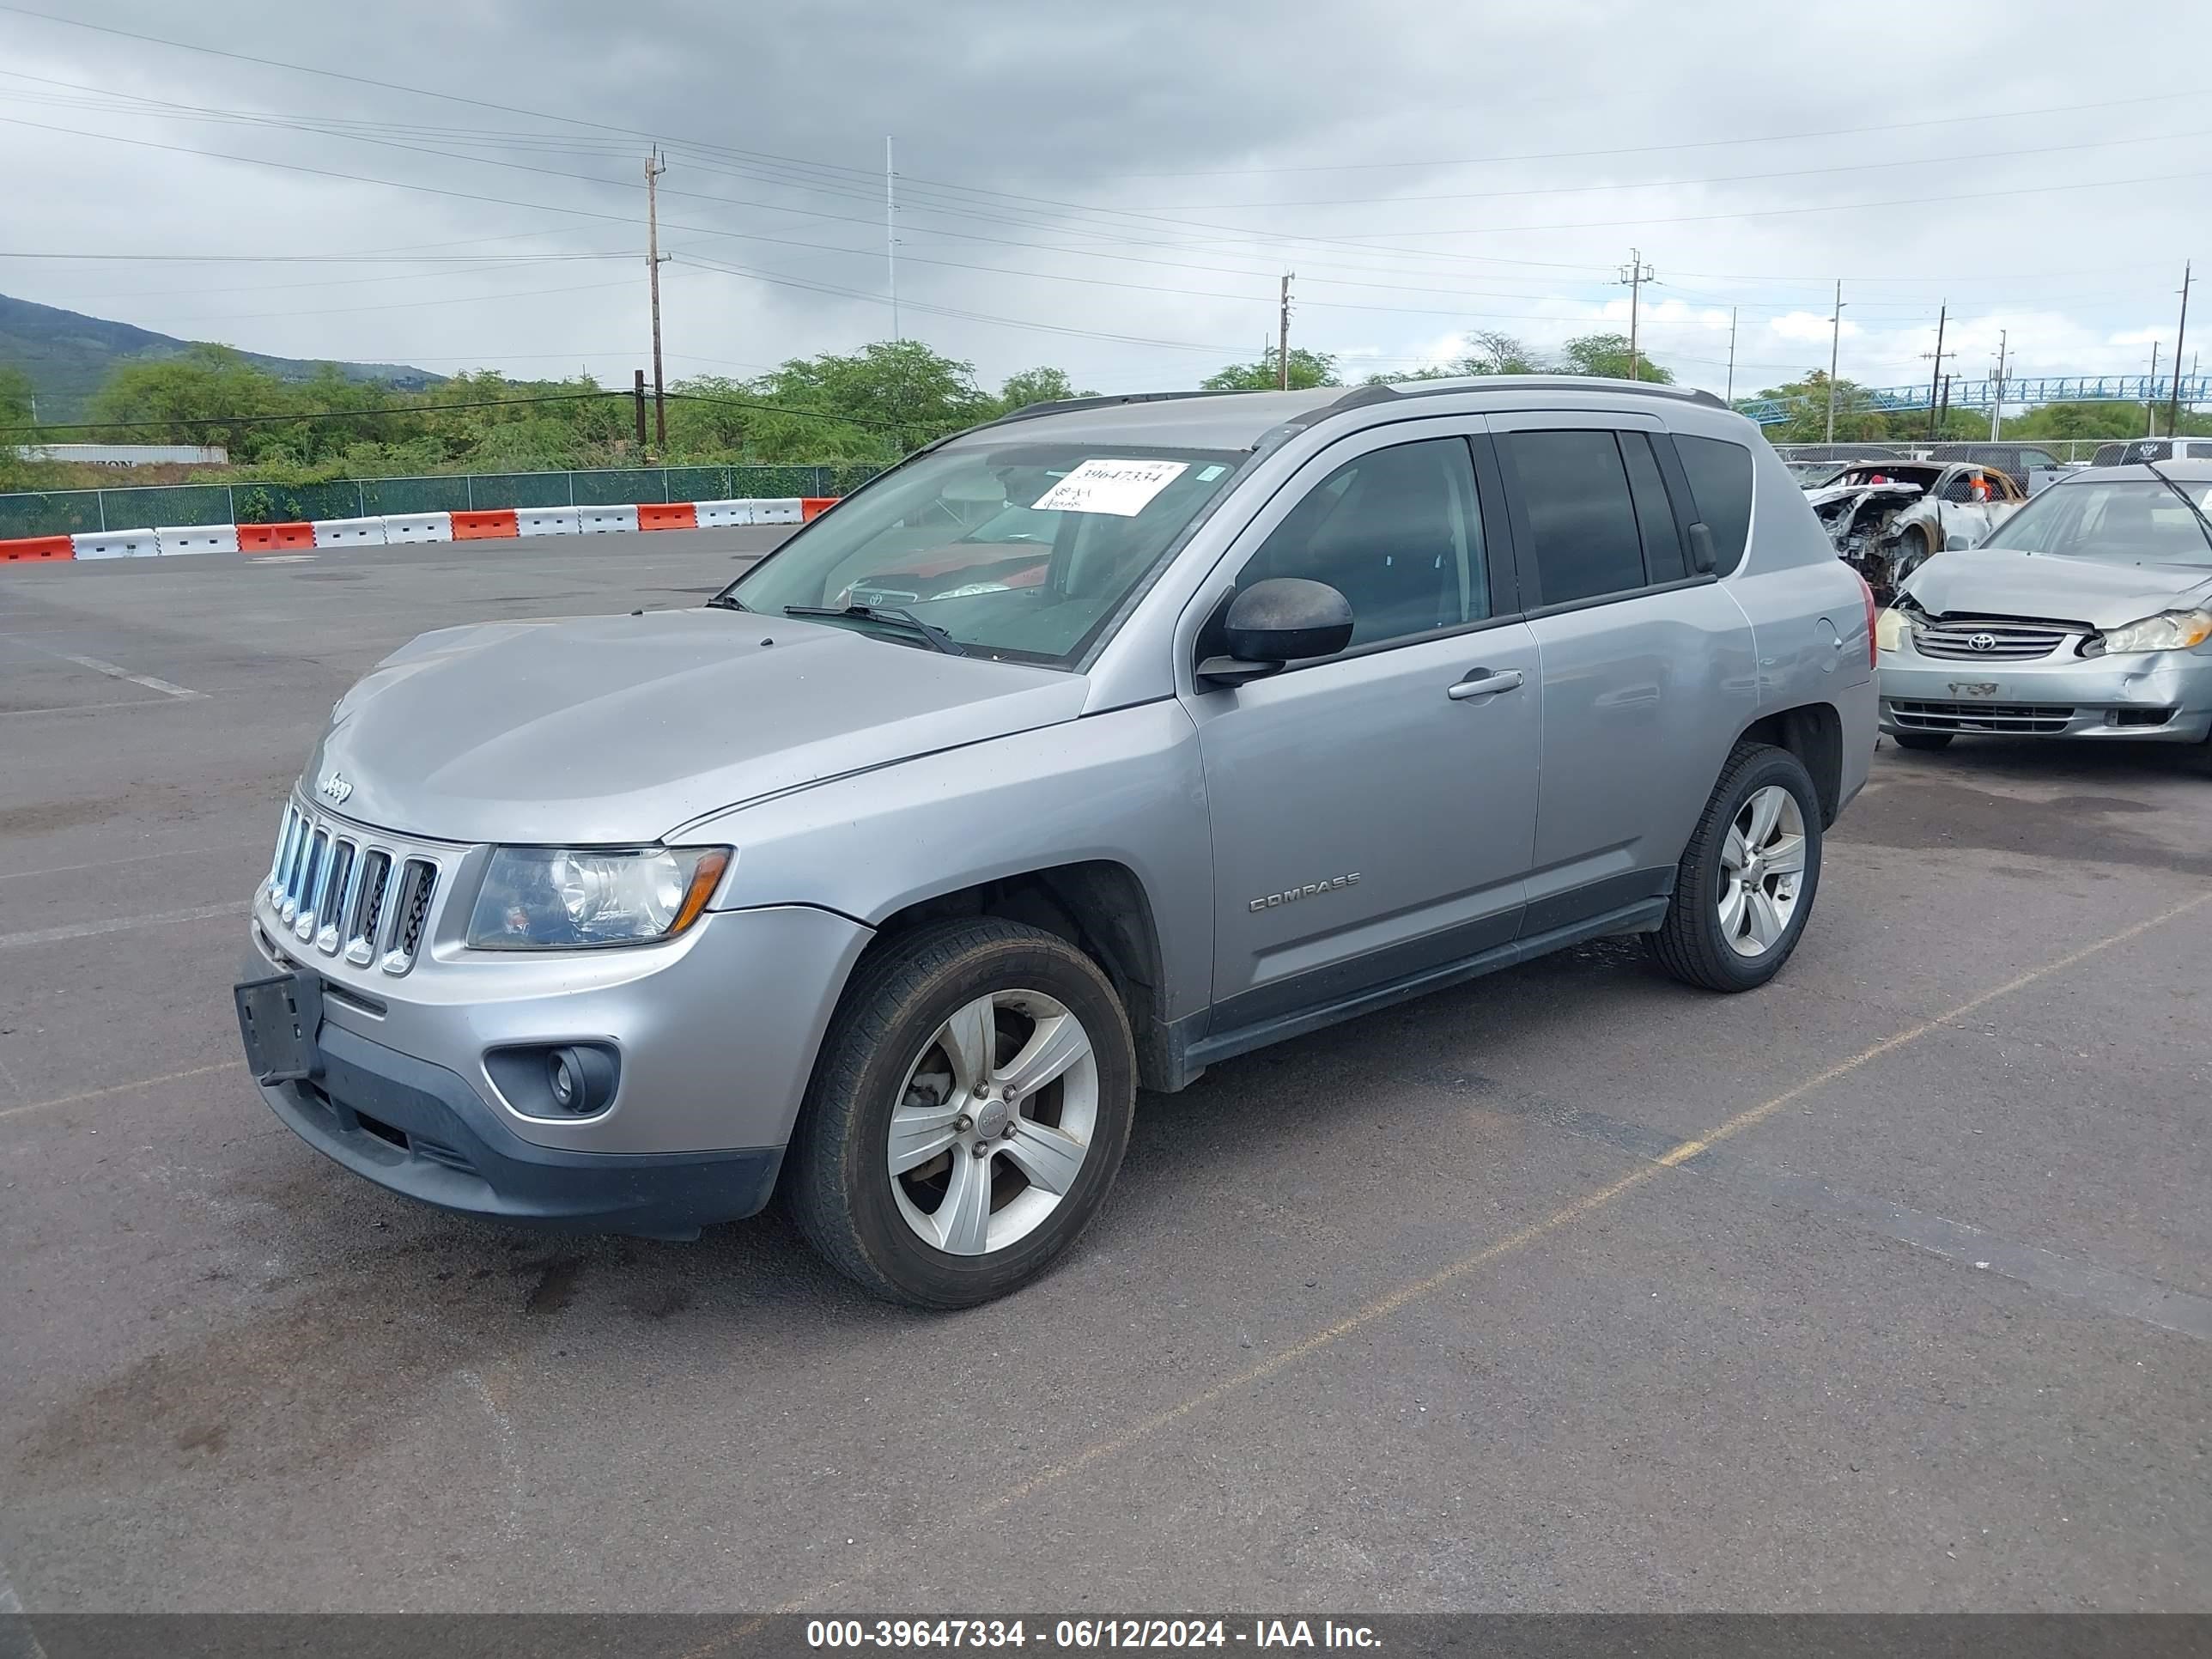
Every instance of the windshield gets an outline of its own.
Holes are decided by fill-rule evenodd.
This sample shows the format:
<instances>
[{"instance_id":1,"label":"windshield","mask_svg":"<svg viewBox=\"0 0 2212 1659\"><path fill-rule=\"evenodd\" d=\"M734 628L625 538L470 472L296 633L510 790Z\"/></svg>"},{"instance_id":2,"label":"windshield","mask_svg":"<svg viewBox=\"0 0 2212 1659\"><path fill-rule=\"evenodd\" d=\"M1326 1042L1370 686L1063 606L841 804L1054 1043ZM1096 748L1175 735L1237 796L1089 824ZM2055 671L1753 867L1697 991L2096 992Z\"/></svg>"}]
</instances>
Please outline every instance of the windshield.
<instances>
[{"instance_id":1,"label":"windshield","mask_svg":"<svg viewBox=\"0 0 2212 1659\"><path fill-rule=\"evenodd\" d=\"M1983 545L1993 549L2133 563L2212 565L2212 543L2197 513L2212 507L2212 488L2201 480L2175 481L2181 495L2154 477L2069 483L2051 487L2001 524Z\"/></svg>"},{"instance_id":2,"label":"windshield","mask_svg":"<svg viewBox=\"0 0 2212 1659\"><path fill-rule=\"evenodd\" d=\"M820 519L726 590L746 610L779 616L789 607L867 608L902 611L943 631L968 653L1069 667L1084 653L1244 458L1232 452L1016 441L1009 435L994 443L963 443L915 459ZM855 615L849 624L894 643L915 644L915 636Z\"/></svg>"}]
</instances>

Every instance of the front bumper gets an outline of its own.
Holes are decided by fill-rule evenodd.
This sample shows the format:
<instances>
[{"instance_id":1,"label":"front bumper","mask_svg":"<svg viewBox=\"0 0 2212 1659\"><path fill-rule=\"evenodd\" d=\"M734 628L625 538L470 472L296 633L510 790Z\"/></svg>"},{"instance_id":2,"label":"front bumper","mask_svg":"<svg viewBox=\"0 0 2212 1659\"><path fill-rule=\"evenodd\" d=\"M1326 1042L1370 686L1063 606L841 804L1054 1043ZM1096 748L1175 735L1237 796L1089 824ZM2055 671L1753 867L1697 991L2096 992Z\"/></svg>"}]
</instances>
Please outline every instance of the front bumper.
<instances>
[{"instance_id":1,"label":"front bumper","mask_svg":"<svg viewBox=\"0 0 2212 1659\"><path fill-rule=\"evenodd\" d=\"M628 949L535 953L471 951L457 939L441 936L402 976L322 951L283 928L263 896L253 905L246 977L306 969L322 980L324 1024L459 1076L503 1130L523 1141L560 1151L629 1155L782 1146L798 1112L830 1012L871 930L849 918L809 906L774 907L709 913L678 940ZM607 1109L586 1118L566 1117L508 1097L487 1057L499 1051L569 1043L601 1045L617 1057L616 1094Z\"/></svg>"},{"instance_id":2,"label":"front bumper","mask_svg":"<svg viewBox=\"0 0 2212 1659\"><path fill-rule=\"evenodd\" d=\"M514 1133L464 1079L450 1071L374 1043L326 1022L319 1042L319 1069L313 1080L258 1085L274 1113L307 1144L358 1175L407 1196L450 1211L571 1229L669 1238L694 1237L702 1227L757 1213L773 1192L781 1158L781 1146L715 1152L631 1155L565 1152L532 1144Z\"/></svg>"},{"instance_id":3,"label":"front bumper","mask_svg":"<svg viewBox=\"0 0 2212 1659\"><path fill-rule=\"evenodd\" d=\"M2212 734L2212 657L2198 652L2160 653L2087 659L2068 655L2045 659L1988 662L1920 656L1907 637L1897 650L1881 653L1878 664L1881 728L1886 732L1938 732L2196 743Z\"/></svg>"}]
</instances>

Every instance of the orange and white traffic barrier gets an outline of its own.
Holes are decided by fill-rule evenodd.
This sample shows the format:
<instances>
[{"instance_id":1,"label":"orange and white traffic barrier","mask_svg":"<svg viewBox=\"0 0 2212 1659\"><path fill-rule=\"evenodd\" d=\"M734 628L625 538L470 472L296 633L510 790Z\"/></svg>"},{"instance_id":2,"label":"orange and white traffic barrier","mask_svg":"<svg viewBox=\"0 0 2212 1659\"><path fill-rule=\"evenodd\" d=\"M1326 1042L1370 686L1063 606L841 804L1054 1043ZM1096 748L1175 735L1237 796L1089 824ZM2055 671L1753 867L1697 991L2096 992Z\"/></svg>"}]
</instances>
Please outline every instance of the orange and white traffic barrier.
<instances>
[{"instance_id":1,"label":"orange and white traffic barrier","mask_svg":"<svg viewBox=\"0 0 2212 1659\"><path fill-rule=\"evenodd\" d=\"M0 540L0 562L155 556L209 553L270 554L314 549L753 526L787 526L810 522L837 498L750 498L696 502L589 505L558 507L480 509L263 524L169 526Z\"/></svg>"}]
</instances>

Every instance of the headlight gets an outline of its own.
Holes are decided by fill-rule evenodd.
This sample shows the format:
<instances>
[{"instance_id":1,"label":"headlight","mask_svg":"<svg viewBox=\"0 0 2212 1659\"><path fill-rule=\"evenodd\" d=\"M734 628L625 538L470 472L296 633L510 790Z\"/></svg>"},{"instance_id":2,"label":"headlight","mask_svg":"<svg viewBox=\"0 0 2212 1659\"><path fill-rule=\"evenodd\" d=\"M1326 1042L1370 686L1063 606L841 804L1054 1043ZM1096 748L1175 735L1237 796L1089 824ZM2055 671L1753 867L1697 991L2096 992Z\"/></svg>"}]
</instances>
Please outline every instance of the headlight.
<instances>
[{"instance_id":1,"label":"headlight","mask_svg":"<svg viewBox=\"0 0 2212 1659\"><path fill-rule=\"evenodd\" d=\"M2158 652L2193 648L2212 636L2212 611L2168 611L2102 632L2103 654Z\"/></svg>"},{"instance_id":2,"label":"headlight","mask_svg":"<svg viewBox=\"0 0 2212 1659\"><path fill-rule=\"evenodd\" d=\"M629 944L673 937L690 927L703 910L732 855L727 848L573 849L524 847L495 848L471 916L467 943L473 947L492 949L571 949Z\"/></svg>"},{"instance_id":3,"label":"headlight","mask_svg":"<svg viewBox=\"0 0 2212 1659\"><path fill-rule=\"evenodd\" d=\"M1899 647L1907 627L1907 618L1900 611L1893 607L1882 609L1875 620L1875 638L1878 649L1882 652L1894 652Z\"/></svg>"}]
</instances>

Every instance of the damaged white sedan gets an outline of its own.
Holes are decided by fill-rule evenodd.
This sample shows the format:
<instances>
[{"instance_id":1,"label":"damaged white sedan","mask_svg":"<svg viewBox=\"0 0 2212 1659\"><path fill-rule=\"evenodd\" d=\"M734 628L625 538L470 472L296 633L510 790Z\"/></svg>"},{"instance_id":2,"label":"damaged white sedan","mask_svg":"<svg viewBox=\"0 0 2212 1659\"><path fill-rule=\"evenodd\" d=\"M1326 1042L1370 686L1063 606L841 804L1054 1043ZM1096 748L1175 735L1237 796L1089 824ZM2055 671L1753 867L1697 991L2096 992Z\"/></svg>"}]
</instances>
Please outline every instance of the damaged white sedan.
<instances>
[{"instance_id":1,"label":"damaged white sedan","mask_svg":"<svg viewBox=\"0 0 2212 1659\"><path fill-rule=\"evenodd\" d=\"M1831 483L1808 490L1807 496L1839 553L1884 599L1918 566L1948 544L1977 545L2027 499L2018 483L2000 468L1961 463L1906 461L1871 462L1852 466Z\"/></svg>"}]
</instances>

